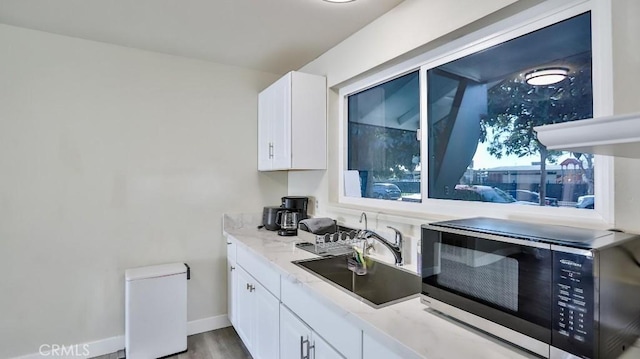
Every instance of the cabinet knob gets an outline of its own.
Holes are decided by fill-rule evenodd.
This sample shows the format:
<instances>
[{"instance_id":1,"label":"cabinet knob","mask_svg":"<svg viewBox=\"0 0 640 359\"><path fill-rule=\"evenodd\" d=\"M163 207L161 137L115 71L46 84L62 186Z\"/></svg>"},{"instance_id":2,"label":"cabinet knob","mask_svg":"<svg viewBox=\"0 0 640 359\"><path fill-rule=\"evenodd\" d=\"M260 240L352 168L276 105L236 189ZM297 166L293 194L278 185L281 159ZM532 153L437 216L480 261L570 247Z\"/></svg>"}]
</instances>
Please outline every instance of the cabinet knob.
<instances>
[{"instance_id":1,"label":"cabinet knob","mask_svg":"<svg viewBox=\"0 0 640 359\"><path fill-rule=\"evenodd\" d=\"M274 148L273 143L270 142L269 145L269 157L271 160L274 156L273 151Z\"/></svg>"},{"instance_id":2,"label":"cabinet knob","mask_svg":"<svg viewBox=\"0 0 640 359\"><path fill-rule=\"evenodd\" d=\"M234 266L230 266L230 271L231 271L235 270L235 267Z\"/></svg>"}]
</instances>

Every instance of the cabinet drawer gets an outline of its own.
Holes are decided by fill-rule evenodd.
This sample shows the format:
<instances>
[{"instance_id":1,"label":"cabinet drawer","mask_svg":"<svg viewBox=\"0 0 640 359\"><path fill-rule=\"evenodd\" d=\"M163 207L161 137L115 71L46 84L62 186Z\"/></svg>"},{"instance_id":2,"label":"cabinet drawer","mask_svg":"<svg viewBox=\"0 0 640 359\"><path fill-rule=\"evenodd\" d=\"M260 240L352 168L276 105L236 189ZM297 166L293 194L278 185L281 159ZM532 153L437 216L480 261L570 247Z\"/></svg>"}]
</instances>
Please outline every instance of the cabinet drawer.
<instances>
[{"instance_id":1,"label":"cabinet drawer","mask_svg":"<svg viewBox=\"0 0 640 359\"><path fill-rule=\"evenodd\" d=\"M263 258L252 253L242 245L238 245L236 249L236 263L241 266L263 286L277 298L280 299L280 274Z\"/></svg>"},{"instance_id":2,"label":"cabinet drawer","mask_svg":"<svg viewBox=\"0 0 640 359\"><path fill-rule=\"evenodd\" d=\"M281 301L292 311L339 352L347 358L352 358L357 359L362 358L362 331L337 312L327 308L325 304L319 301L298 283L294 283L289 280L282 280Z\"/></svg>"}]
</instances>

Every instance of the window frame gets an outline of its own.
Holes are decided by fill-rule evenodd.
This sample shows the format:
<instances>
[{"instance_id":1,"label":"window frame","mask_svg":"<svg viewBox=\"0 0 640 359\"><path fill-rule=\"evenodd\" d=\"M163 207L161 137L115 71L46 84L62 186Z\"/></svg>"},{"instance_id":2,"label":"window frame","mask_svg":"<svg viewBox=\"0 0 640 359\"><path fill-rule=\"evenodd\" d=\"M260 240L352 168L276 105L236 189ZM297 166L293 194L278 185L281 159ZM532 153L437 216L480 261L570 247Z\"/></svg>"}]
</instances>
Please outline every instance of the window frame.
<instances>
[{"instance_id":1,"label":"window frame","mask_svg":"<svg viewBox=\"0 0 640 359\"><path fill-rule=\"evenodd\" d=\"M596 202L594 210L560 207L551 209L546 206L520 206L516 212L512 207L497 203L449 200L428 198L428 176L421 175L421 189L422 203L391 201L369 198L348 197L344 195L344 174L347 169L348 143L348 96L381 84L419 69L420 89L420 151L423 171L428 168L426 119L427 115L427 89L426 82L427 70L556 23L587 11L591 11L592 49L593 113L595 117L609 116L613 114L613 74L611 18L611 0L576 0L570 1L550 0L439 47L381 71L361 80L338 89L339 131L338 172L338 205L344 207L365 207L375 211L391 214L406 214L411 216L453 217L471 217L489 213L494 217L507 218L536 219L548 222L584 225L591 227L606 227L614 225L614 158L609 156L595 156L596 166L594 173Z\"/></svg>"}]
</instances>

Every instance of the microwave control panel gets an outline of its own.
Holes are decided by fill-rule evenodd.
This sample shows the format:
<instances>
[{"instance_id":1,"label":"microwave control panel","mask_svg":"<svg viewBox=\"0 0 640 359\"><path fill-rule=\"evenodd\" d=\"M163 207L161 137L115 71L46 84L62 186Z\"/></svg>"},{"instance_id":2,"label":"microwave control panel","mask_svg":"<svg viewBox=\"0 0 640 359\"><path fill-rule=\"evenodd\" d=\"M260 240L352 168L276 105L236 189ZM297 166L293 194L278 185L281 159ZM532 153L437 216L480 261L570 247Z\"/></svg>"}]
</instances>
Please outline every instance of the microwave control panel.
<instances>
[{"instance_id":1,"label":"microwave control panel","mask_svg":"<svg viewBox=\"0 0 640 359\"><path fill-rule=\"evenodd\" d=\"M582 255L553 251L553 289L552 346L559 348L575 355L590 358L594 355L593 339L594 335L594 292L593 257L587 257Z\"/></svg>"}]
</instances>

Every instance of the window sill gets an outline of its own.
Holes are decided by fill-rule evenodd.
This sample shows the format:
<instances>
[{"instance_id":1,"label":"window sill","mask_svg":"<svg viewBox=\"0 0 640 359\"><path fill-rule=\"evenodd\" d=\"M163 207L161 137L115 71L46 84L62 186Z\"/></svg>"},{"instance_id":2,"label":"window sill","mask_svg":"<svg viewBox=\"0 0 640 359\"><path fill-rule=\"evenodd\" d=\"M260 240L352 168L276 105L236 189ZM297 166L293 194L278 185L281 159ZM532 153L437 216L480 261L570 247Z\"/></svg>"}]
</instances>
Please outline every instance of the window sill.
<instances>
[{"instance_id":1,"label":"window sill","mask_svg":"<svg viewBox=\"0 0 640 359\"><path fill-rule=\"evenodd\" d=\"M362 211L376 213L376 219L384 222L399 223L410 225L418 225L436 221L476 217L488 217L518 220L536 223L575 226L584 228L601 229L611 229L614 225L604 217L597 206L595 210L580 209L565 207L554 208L522 205L518 204L505 204L431 199L424 203L416 203L397 201L387 201L375 199L340 197L340 203L334 203L329 206L328 211L357 217Z\"/></svg>"}]
</instances>

